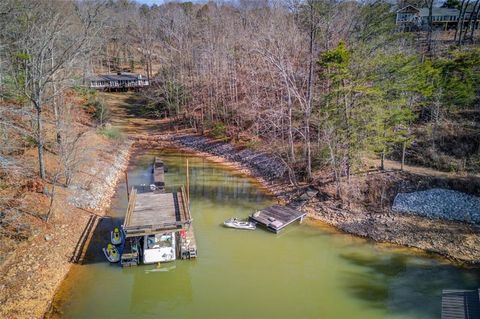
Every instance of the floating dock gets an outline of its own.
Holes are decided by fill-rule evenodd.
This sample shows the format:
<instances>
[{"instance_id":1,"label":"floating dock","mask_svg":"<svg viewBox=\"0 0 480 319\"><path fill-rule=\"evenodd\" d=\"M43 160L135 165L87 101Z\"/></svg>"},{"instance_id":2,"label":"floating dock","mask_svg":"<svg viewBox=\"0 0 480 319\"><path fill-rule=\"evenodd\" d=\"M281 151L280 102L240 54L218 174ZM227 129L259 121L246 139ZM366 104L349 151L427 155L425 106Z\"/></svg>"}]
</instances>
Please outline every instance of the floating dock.
<instances>
[{"instance_id":1,"label":"floating dock","mask_svg":"<svg viewBox=\"0 0 480 319\"><path fill-rule=\"evenodd\" d=\"M279 232L287 226L297 221L302 221L306 214L304 213L288 207L279 205L273 205L275 206L268 207L262 210L256 212L249 217L250 220L265 227L269 230L275 233Z\"/></svg>"},{"instance_id":2,"label":"floating dock","mask_svg":"<svg viewBox=\"0 0 480 319\"><path fill-rule=\"evenodd\" d=\"M476 290L443 290L442 295L442 310L441 319L467 319L480 318L480 289Z\"/></svg>"}]
</instances>

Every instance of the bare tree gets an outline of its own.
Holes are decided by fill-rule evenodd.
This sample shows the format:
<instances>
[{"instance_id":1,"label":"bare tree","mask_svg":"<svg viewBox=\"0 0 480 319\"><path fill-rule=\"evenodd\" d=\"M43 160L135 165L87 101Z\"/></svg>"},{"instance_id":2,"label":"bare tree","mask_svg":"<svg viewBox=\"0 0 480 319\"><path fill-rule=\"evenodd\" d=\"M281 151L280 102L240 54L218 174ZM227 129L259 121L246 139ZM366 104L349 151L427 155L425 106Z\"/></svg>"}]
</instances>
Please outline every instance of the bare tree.
<instances>
[{"instance_id":1,"label":"bare tree","mask_svg":"<svg viewBox=\"0 0 480 319\"><path fill-rule=\"evenodd\" d=\"M61 74L69 74L63 68L67 66L71 69L71 64L81 53L90 36L94 20L98 12L99 5L92 7L78 7L74 2L54 1L42 1L38 2L22 1L23 7L17 4L10 14L16 19L24 23L20 25L11 25L7 32L3 34L3 38L7 39L8 50L10 59L20 62L21 68L16 70L14 74L19 87L23 87L23 93L31 102L36 113L36 141L38 152L39 174L42 179L46 178L44 152L45 141L43 115L44 107L54 99L58 91L55 83L65 79ZM49 90L53 84L53 91Z\"/></svg>"}]
</instances>

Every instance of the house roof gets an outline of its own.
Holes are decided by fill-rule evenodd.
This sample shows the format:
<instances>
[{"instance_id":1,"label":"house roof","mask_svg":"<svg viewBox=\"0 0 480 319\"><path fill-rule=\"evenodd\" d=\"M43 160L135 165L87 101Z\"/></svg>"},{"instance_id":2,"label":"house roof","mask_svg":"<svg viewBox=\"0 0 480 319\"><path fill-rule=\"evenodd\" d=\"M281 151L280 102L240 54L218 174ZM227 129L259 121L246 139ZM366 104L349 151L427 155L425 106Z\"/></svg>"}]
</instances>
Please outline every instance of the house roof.
<instances>
[{"instance_id":1,"label":"house roof","mask_svg":"<svg viewBox=\"0 0 480 319\"><path fill-rule=\"evenodd\" d=\"M120 72L122 73L112 74L101 74L94 76L88 78L88 80L93 81L115 81L126 80L135 81L135 80L144 78L145 77L140 74L129 73L125 72Z\"/></svg>"},{"instance_id":2,"label":"house roof","mask_svg":"<svg viewBox=\"0 0 480 319\"><path fill-rule=\"evenodd\" d=\"M417 8L411 5L409 5L404 7L403 7L397 10L396 12L399 13L406 12L410 12L415 11L413 12L417 12L421 11Z\"/></svg>"},{"instance_id":3,"label":"house roof","mask_svg":"<svg viewBox=\"0 0 480 319\"><path fill-rule=\"evenodd\" d=\"M434 7L433 9L432 7L432 16L458 16L459 14L459 9L443 8ZM411 5L402 8L398 10L397 9L397 13L418 12L421 17L428 17L429 13L429 9L425 7L423 8L417 8Z\"/></svg>"},{"instance_id":4,"label":"house roof","mask_svg":"<svg viewBox=\"0 0 480 319\"><path fill-rule=\"evenodd\" d=\"M444 8L433 8L432 11L432 16L457 16L459 15L459 11L458 9ZM424 17L428 17L429 13L429 9L427 8L420 8L420 16Z\"/></svg>"}]
</instances>

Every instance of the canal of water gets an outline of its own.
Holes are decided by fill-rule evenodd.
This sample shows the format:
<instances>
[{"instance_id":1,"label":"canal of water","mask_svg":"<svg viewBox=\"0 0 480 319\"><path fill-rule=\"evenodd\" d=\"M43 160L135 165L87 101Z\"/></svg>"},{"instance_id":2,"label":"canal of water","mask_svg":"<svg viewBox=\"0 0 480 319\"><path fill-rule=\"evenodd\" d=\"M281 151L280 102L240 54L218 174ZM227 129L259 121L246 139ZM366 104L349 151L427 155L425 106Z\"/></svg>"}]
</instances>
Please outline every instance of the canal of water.
<instances>
[{"instance_id":1,"label":"canal of water","mask_svg":"<svg viewBox=\"0 0 480 319\"><path fill-rule=\"evenodd\" d=\"M121 223L126 207L126 186L120 185L113 201L110 216L96 233L89 250L86 264L74 265L56 296L53 309L47 318L137 318L353 318L416 318L440 318L441 290L445 288L480 288L480 271L457 268L437 260L402 250L389 249L374 243L306 224L291 226L278 235L259 229L253 232L222 228L223 221L230 217L246 217L254 211L273 203L272 199L251 179L203 158L172 152L157 152L138 155L132 159L128 174L130 185L150 184L152 156L161 156L167 166L166 185L184 184L186 158L189 157L191 209L194 221L199 256L197 260L177 261L159 266L147 265L125 269L107 263L100 250L109 240L108 229Z\"/></svg>"}]
</instances>

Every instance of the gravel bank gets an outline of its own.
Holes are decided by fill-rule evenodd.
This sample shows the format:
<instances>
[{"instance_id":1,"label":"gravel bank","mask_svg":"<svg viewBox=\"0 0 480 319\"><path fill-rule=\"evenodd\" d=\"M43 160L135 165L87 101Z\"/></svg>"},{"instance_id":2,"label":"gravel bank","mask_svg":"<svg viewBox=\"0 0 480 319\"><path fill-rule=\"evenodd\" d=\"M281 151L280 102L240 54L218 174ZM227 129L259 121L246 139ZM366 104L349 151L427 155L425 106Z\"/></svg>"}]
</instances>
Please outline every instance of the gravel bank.
<instances>
[{"instance_id":1,"label":"gravel bank","mask_svg":"<svg viewBox=\"0 0 480 319\"><path fill-rule=\"evenodd\" d=\"M114 155L113 161L110 162L108 159L98 159L98 162L94 165L88 168L87 178L71 186L70 188L75 190L69 199L70 203L76 207L88 210L100 211L107 207L110 203L109 199L113 196L115 190L115 186L120 175L128 164L129 154L132 143L126 141Z\"/></svg>"},{"instance_id":2,"label":"gravel bank","mask_svg":"<svg viewBox=\"0 0 480 319\"><path fill-rule=\"evenodd\" d=\"M478 197L452 190L435 188L430 190L407 193L399 193L395 198L392 208L393 212L407 213L435 219L441 219L480 224L480 197Z\"/></svg>"},{"instance_id":3,"label":"gravel bank","mask_svg":"<svg viewBox=\"0 0 480 319\"><path fill-rule=\"evenodd\" d=\"M229 143L215 141L206 137L195 135L183 135L179 136L173 136L172 141L182 146L195 150L208 153L216 156L220 156L230 161L239 163L252 170L254 174L262 177L266 180L270 181L284 177L287 172L287 168L281 160L269 154L254 151L250 149L243 149L239 150Z\"/></svg>"}]
</instances>

